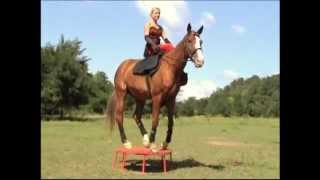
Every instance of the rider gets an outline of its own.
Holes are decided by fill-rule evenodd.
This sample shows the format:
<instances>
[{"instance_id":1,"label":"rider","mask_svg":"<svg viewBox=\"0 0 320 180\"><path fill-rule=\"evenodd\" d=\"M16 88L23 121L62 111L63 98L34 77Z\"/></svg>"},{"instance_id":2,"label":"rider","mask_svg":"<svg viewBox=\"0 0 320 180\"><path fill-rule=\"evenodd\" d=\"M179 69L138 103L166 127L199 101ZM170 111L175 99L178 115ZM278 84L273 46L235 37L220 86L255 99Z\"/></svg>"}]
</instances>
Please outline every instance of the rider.
<instances>
[{"instance_id":1,"label":"rider","mask_svg":"<svg viewBox=\"0 0 320 180\"><path fill-rule=\"evenodd\" d=\"M150 17L149 21L145 24L144 29L144 35L146 42L144 53L144 57L148 60L145 62L150 62L150 56L154 61L157 57L157 55L161 55L165 52L167 52L175 48L169 40L163 28L158 23L158 21L160 17L160 8L156 7L153 7L150 12ZM180 85L184 85L187 83L187 79L188 79L186 72L182 72L182 75L180 81ZM161 45L160 44L160 37L162 38L165 43ZM142 72L138 71L137 74L141 73Z\"/></svg>"},{"instance_id":2,"label":"rider","mask_svg":"<svg viewBox=\"0 0 320 180\"><path fill-rule=\"evenodd\" d=\"M156 7L155 7L151 9L150 16L151 17L144 27L144 35L146 42L145 50L144 53L144 57L147 58L153 55L155 55L159 53L161 49L160 42L160 37L162 38L165 43L171 44L171 43L168 39L164 30L158 23L158 21L160 17L160 8Z\"/></svg>"}]
</instances>

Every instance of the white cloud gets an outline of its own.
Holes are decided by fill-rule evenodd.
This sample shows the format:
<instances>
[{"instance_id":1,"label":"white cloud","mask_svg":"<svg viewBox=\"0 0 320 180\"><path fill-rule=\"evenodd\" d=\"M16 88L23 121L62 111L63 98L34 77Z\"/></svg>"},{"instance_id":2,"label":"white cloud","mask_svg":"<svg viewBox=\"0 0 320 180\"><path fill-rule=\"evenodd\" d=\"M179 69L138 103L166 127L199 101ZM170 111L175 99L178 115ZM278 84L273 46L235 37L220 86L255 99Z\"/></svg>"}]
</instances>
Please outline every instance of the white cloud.
<instances>
[{"instance_id":1,"label":"white cloud","mask_svg":"<svg viewBox=\"0 0 320 180\"><path fill-rule=\"evenodd\" d=\"M233 80L238 78L239 77L238 73L235 72L231 70L224 70L223 75L225 79L229 80Z\"/></svg>"},{"instance_id":2,"label":"white cloud","mask_svg":"<svg viewBox=\"0 0 320 180\"><path fill-rule=\"evenodd\" d=\"M150 18L149 14L152 7L159 7L161 12L159 23L163 26L166 32L169 39L175 43L174 41L180 41L184 34L185 35L188 23L191 23L192 29L197 30L203 24L205 28L210 26L216 23L216 17L211 13L207 11L203 12L197 22L191 22L191 12L186 1L157 1L153 0L143 1L140 0L135 3L138 9L146 18Z\"/></svg>"},{"instance_id":3,"label":"white cloud","mask_svg":"<svg viewBox=\"0 0 320 180\"><path fill-rule=\"evenodd\" d=\"M210 80L194 81L196 80L189 80L187 84L187 85L181 87L181 89L177 97L177 101L182 101L187 99L190 97L194 97L197 99L198 99L210 96L217 88L217 87L216 83Z\"/></svg>"},{"instance_id":4,"label":"white cloud","mask_svg":"<svg viewBox=\"0 0 320 180\"><path fill-rule=\"evenodd\" d=\"M215 16L208 12L204 12L203 11L202 16L200 20L200 26L203 25L206 27L207 26L211 26L209 25L214 24L216 23L216 19Z\"/></svg>"},{"instance_id":5,"label":"white cloud","mask_svg":"<svg viewBox=\"0 0 320 180\"><path fill-rule=\"evenodd\" d=\"M232 25L231 27L233 31L237 33L242 34L245 32L246 32L246 28L244 26L240 25Z\"/></svg>"},{"instance_id":6,"label":"white cloud","mask_svg":"<svg viewBox=\"0 0 320 180\"><path fill-rule=\"evenodd\" d=\"M149 14L152 7L159 7L161 11L160 20L160 21L163 20L168 26L172 28L176 28L177 27L183 23L184 17L188 12L188 10L186 2L182 1L136 1L136 5L145 16L149 18Z\"/></svg>"},{"instance_id":7,"label":"white cloud","mask_svg":"<svg viewBox=\"0 0 320 180\"><path fill-rule=\"evenodd\" d=\"M168 35L169 39L170 39L173 32L178 32L182 30L182 29L186 29L187 20L189 15L188 10L187 3L184 1L136 1L136 5L140 11L142 13L148 18L150 17L149 14L152 7L159 7L161 12L159 23L164 27L166 27L166 31Z\"/></svg>"},{"instance_id":8,"label":"white cloud","mask_svg":"<svg viewBox=\"0 0 320 180\"><path fill-rule=\"evenodd\" d=\"M259 72L255 74L257 75L261 78L263 78L271 76L277 74L281 74L278 72L275 71L271 72ZM249 76L250 78L253 74L250 76Z\"/></svg>"}]
</instances>

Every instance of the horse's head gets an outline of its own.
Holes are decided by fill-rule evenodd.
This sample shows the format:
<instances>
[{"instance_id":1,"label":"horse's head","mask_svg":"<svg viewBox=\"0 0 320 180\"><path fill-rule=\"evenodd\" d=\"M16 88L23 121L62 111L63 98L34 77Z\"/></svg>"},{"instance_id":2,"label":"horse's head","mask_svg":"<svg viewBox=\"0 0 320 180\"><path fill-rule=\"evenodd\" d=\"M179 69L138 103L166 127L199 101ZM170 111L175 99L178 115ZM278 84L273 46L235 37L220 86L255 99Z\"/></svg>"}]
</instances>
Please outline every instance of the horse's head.
<instances>
[{"instance_id":1,"label":"horse's head","mask_svg":"<svg viewBox=\"0 0 320 180\"><path fill-rule=\"evenodd\" d=\"M191 26L189 22L187 29L187 34L185 38L185 42L187 54L188 54L188 58L190 58L195 65L195 67L199 68L203 66L204 62L204 58L202 50L202 41L200 37L201 32L202 34L203 29L203 25L196 31L191 30Z\"/></svg>"}]
</instances>

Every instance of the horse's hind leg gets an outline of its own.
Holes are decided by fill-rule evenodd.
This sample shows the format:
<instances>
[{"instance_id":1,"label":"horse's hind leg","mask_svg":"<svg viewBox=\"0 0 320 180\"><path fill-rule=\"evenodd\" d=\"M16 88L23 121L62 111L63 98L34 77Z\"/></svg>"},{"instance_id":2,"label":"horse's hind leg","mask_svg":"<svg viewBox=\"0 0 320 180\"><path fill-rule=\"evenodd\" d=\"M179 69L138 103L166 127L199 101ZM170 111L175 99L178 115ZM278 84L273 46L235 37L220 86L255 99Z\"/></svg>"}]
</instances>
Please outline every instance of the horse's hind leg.
<instances>
[{"instance_id":1,"label":"horse's hind leg","mask_svg":"<svg viewBox=\"0 0 320 180\"><path fill-rule=\"evenodd\" d=\"M143 145L146 147L150 146L149 145L149 137L147 131L146 131L144 126L141 120L143 112L143 108L145 103L145 101L142 101L136 100L136 108L133 116L134 116L135 121L143 137Z\"/></svg>"},{"instance_id":2,"label":"horse's hind leg","mask_svg":"<svg viewBox=\"0 0 320 180\"><path fill-rule=\"evenodd\" d=\"M121 90L117 90L116 92L117 100L116 107L116 111L115 118L118 125L119 130L121 139L121 141L126 148L131 148L132 146L131 142L128 141L126 135L124 131L123 124L123 120L124 102L126 94L126 92Z\"/></svg>"},{"instance_id":3,"label":"horse's hind leg","mask_svg":"<svg viewBox=\"0 0 320 180\"><path fill-rule=\"evenodd\" d=\"M170 99L166 105L168 114L167 113L168 117L168 128L167 132L166 139L162 144L162 149L167 149L168 145L171 141L172 134L174 122L173 118L175 110L175 98L171 99Z\"/></svg>"}]
</instances>

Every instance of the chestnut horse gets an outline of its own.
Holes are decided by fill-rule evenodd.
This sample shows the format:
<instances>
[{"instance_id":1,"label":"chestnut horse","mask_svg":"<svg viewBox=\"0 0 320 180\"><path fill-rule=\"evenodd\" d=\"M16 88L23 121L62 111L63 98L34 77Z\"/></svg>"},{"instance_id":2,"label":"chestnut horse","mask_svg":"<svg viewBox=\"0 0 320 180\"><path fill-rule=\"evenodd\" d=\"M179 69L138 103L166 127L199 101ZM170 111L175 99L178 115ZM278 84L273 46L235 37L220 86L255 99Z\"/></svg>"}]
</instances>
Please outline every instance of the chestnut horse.
<instances>
[{"instance_id":1,"label":"chestnut horse","mask_svg":"<svg viewBox=\"0 0 320 180\"><path fill-rule=\"evenodd\" d=\"M154 152L156 148L155 141L155 137L159 119L159 115L161 107L166 106L168 113L168 127L166 139L161 145L163 149L166 149L171 140L173 124L173 118L175 107L176 96L180 88L183 71L189 58L190 58L197 68L203 67L204 62L204 58L201 47L202 41L200 35L203 29L202 25L198 31L191 30L190 22L187 27L187 33L176 47L176 48L164 54L159 61L158 70L151 76L133 75L133 68L139 60L129 59L125 60L119 65L114 78L114 90L107 106L107 118L110 122L110 128L111 132L116 121L120 133L121 141L126 148L131 148L132 146L130 141L128 141L124 130L123 123L124 102L127 94L131 95L135 99L136 107L133 117L138 126L143 137L143 146L151 148ZM152 127L149 137L141 120L144 105L147 99L152 99Z\"/></svg>"}]
</instances>

